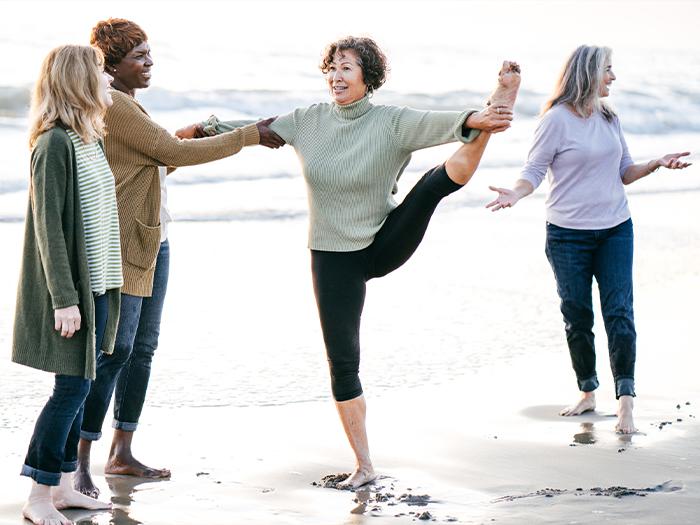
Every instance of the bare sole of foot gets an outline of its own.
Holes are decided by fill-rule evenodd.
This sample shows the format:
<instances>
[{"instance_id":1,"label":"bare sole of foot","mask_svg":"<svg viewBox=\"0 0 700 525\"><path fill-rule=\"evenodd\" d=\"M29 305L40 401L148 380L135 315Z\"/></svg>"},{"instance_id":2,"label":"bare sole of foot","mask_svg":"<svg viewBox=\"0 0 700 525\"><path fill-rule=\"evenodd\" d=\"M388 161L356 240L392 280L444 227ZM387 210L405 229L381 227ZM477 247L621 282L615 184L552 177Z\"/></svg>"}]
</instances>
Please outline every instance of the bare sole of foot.
<instances>
[{"instance_id":1,"label":"bare sole of foot","mask_svg":"<svg viewBox=\"0 0 700 525\"><path fill-rule=\"evenodd\" d=\"M596 406L595 395L585 395L575 404L564 409L559 412L559 415L564 416L574 416L578 415L595 410Z\"/></svg>"},{"instance_id":2,"label":"bare sole of foot","mask_svg":"<svg viewBox=\"0 0 700 525\"><path fill-rule=\"evenodd\" d=\"M498 77L498 84L495 90L489 99L489 105L498 106L503 106L508 109L512 109L515 103L517 96L521 80L520 67L516 62L504 61Z\"/></svg>"},{"instance_id":3,"label":"bare sole of foot","mask_svg":"<svg viewBox=\"0 0 700 525\"><path fill-rule=\"evenodd\" d=\"M35 525L73 525L72 521L58 511L51 501L42 499L40 500L28 501L22 509L22 516Z\"/></svg>"},{"instance_id":4,"label":"bare sole of foot","mask_svg":"<svg viewBox=\"0 0 700 525\"><path fill-rule=\"evenodd\" d=\"M373 481L378 477L374 470L364 470L356 469L348 478L337 485L338 489L356 489Z\"/></svg>"},{"instance_id":5,"label":"bare sole of foot","mask_svg":"<svg viewBox=\"0 0 700 525\"><path fill-rule=\"evenodd\" d=\"M100 496L100 490L95 485L91 477L90 473L78 470L74 473L73 484L75 490L91 498L96 499Z\"/></svg>"},{"instance_id":6,"label":"bare sole of foot","mask_svg":"<svg viewBox=\"0 0 700 525\"><path fill-rule=\"evenodd\" d=\"M130 476L153 479L167 479L171 477L171 473L169 469L159 469L148 467L134 459L133 461L123 462L118 459L110 459L105 467L105 474L114 475Z\"/></svg>"}]
</instances>

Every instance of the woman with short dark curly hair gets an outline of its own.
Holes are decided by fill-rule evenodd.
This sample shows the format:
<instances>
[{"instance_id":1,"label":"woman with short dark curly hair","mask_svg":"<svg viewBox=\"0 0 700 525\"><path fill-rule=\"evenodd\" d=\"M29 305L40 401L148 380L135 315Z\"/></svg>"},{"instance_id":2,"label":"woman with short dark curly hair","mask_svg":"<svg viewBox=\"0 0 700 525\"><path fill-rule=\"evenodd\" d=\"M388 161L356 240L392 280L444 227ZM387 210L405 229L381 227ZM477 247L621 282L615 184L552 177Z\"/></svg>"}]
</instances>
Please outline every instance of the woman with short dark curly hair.
<instances>
[{"instance_id":1,"label":"woman with short dark curly hair","mask_svg":"<svg viewBox=\"0 0 700 525\"><path fill-rule=\"evenodd\" d=\"M97 358L96 377L86 401L80 436L78 467L75 483L80 492L96 497L99 492L90 475L90 453L92 441L99 439L111 398L114 393L114 435L105 473L154 478L169 477L169 470L148 467L132 456L131 442L139 421L149 383L152 359L158 345L162 310L167 289L170 247L167 234L167 223L171 220L167 210L165 178L175 167L201 164L234 155L244 147L260 143L274 147L283 144L262 122L248 125L219 137L212 137L203 141L181 140L153 121L135 97L135 91L150 86L153 62L146 34L137 23L125 19L111 18L97 23L92 30L90 43L105 55L105 71L113 78L111 96L113 103L104 118L108 132L105 141L106 156L114 174L121 234L124 284L114 352L110 356L102 353Z\"/></svg>"},{"instance_id":2,"label":"woman with short dark curly hair","mask_svg":"<svg viewBox=\"0 0 700 525\"><path fill-rule=\"evenodd\" d=\"M404 107L373 105L368 97L386 80L387 60L379 46L371 38L347 37L329 44L319 65L326 78L332 101L298 109L277 119L270 128L295 149L301 161L308 188L310 215L309 241L314 289L330 367L332 390L340 417L356 459L356 470L340 485L358 487L376 478L370 457L365 422L366 406L359 377L359 331L367 280L389 274L408 260L421 242L433 212L441 200L467 183L477 167L491 132L503 131L509 127L519 82L519 69L516 63L504 62L498 87L488 107L481 111L420 111ZM409 161L412 151L459 140L464 144L447 162L428 171L398 206L394 199L397 181ZM222 132L232 127L211 119L205 131Z\"/></svg>"}]
</instances>

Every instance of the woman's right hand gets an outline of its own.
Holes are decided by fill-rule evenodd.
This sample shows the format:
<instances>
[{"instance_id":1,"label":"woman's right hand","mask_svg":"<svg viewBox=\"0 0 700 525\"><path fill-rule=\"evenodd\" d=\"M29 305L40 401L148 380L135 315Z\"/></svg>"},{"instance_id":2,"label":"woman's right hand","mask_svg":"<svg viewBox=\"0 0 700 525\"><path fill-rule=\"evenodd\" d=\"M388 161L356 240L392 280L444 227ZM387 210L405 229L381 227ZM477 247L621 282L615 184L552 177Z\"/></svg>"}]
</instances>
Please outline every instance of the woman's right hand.
<instances>
[{"instance_id":1,"label":"woman's right hand","mask_svg":"<svg viewBox=\"0 0 700 525\"><path fill-rule=\"evenodd\" d=\"M208 136L203 132L203 127L200 123L197 123L178 129L175 133L176 136L181 139L189 139L202 138Z\"/></svg>"},{"instance_id":2,"label":"woman's right hand","mask_svg":"<svg viewBox=\"0 0 700 525\"><path fill-rule=\"evenodd\" d=\"M277 118L276 116L257 122L256 124L260 137L260 145L275 149L285 145L286 143L282 138L269 128L269 125Z\"/></svg>"},{"instance_id":3,"label":"woman's right hand","mask_svg":"<svg viewBox=\"0 0 700 525\"><path fill-rule=\"evenodd\" d=\"M64 308L55 309L55 330L61 332L61 336L67 338L71 338L75 332L79 330L81 326L81 317L79 309L77 305L74 305Z\"/></svg>"},{"instance_id":4,"label":"woman's right hand","mask_svg":"<svg viewBox=\"0 0 700 525\"><path fill-rule=\"evenodd\" d=\"M487 208L492 208L491 211L496 211L505 208L509 208L515 205L519 201L521 197L515 190L504 188L500 188L489 185L489 189L498 193L498 195L496 199L486 205Z\"/></svg>"}]
</instances>

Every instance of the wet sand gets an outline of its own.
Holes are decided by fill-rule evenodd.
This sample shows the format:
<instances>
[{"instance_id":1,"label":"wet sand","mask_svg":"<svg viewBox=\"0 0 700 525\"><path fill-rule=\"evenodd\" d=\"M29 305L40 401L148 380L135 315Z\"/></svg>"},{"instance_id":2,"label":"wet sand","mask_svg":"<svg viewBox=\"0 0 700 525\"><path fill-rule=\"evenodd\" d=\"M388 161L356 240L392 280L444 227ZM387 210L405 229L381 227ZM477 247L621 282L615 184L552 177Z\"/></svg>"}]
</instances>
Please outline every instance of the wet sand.
<instances>
[{"instance_id":1,"label":"wet sand","mask_svg":"<svg viewBox=\"0 0 700 525\"><path fill-rule=\"evenodd\" d=\"M272 360L257 362L250 341L257 341L262 351L287 337L293 347L297 333L284 334L292 326L317 345L319 336L310 292L302 223L220 223L207 225L207 239L200 223L175 223L170 230L176 252L161 347L170 349L155 362L152 389L134 445L136 456L154 466L166 466L174 472L171 480L158 482L101 475L109 444L110 428L92 450L95 481L116 506L112 512L67 514L80 522L100 524L396 524L417 522L494 523L593 523L696 524L700 498L700 388L696 375L700 359L696 335L700 212L695 207L697 192L634 196L632 205L637 230L636 311L639 336L636 422L640 432L630 437L615 434L615 405L600 318L596 320L600 384L597 412L566 419L555 414L577 396L552 288L524 297L528 281L548 275L541 242L542 201L534 198L509 215L486 219L483 210L451 206L440 216L411 268L374 286L374 299L363 320L372 351L362 367L369 405L368 423L374 463L381 477L375 485L355 493L318 486L325 476L349 471L353 461L328 392L322 355L297 365L312 374L286 377L290 393L309 391L305 402L288 403L285 389L268 390L286 371ZM8 363L11 320L22 224L0 224L0 237L6 249L0 283L0 337L3 379L0 422L0 524L17 524L30 481L17 476L38 409L51 388L48 377ZM218 348L197 348L193 334L211 334L211 346L226 317L215 317L229 299L217 296L216 277L229 274L232 263L245 279L270 269L268 285L258 296L242 285L232 309L237 328ZM437 267L452 275L466 268L471 295L455 290L466 306L457 312L438 307L454 300L447 289L430 296L431 270ZM384 339L371 339L389 323L387 341L406 339L430 330L443 332L438 345L419 348L423 357L383 352ZM229 252L234 247L215 245L215 239L237 238L242 242L267 238L261 259L252 262ZM450 367L438 359L453 341L463 341L473 367L458 363L459 352L447 355L459 372L446 377L438 371ZM400 293L411 285L419 288L419 317L405 319ZM382 376L405 364L417 379L403 385L382 387ZM490 339L515 350L508 357L478 358ZM234 349L245 331L253 369L241 354L222 364L224 352ZM268 324L246 326L243 308L266 313ZM205 258L212 269L200 284L190 282ZM245 401L256 396L278 398L279 402L254 405ZM512 250L498 251L494 248L507 239ZM207 246L216 246L215 257L207 257ZM285 281L289 293L274 293Z\"/></svg>"}]
</instances>

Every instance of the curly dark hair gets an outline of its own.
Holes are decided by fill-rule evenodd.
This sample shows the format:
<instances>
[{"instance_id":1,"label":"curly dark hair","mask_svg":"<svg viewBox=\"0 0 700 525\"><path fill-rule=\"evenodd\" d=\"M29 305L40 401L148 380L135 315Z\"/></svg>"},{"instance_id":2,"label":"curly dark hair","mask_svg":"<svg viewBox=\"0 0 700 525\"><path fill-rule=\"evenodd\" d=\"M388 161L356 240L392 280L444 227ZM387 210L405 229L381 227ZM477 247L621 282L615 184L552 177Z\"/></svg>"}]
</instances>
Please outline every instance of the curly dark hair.
<instances>
[{"instance_id":1,"label":"curly dark hair","mask_svg":"<svg viewBox=\"0 0 700 525\"><path fill-rule=\"evenodd\" d=\"M137 24L128 20L120 18L109 18L106 20L98 22L92 30L90 40L90 44L100 49L105 57L105 65L111 66L115 66L134 48L147 40L147 35Z\"/></svg>"},{"instance_id":2,"label":"curly dark hair","mask_svg":"<svg viewBox=\"0 0 700 525\"><path fill-rule=\"evenodd\" d=\"M328 72L336 53L348 50L352 50L357 56L362 70L364 82L367 86L369 94L380 87L385 83L389 69L387 59L385 55L373 39L366 37L359 37L347 36L328 45L324 51L321 62L319 66L321 71L325 74Z\"/></svg>"}]
</instances>

